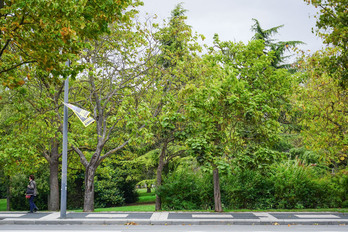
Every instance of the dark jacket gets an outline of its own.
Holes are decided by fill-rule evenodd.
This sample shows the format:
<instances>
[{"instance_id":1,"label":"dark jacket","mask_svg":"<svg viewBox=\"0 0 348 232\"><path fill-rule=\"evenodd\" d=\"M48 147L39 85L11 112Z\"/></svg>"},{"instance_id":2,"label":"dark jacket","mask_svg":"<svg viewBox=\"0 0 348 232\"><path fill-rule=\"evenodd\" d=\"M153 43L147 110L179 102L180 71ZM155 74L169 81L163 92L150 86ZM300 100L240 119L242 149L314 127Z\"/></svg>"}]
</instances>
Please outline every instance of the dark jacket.
<instances>
[{"instance_id":1,"label":"dark jacket","mask_svg":"<svg viewBox=\"0 0 348 232\"><path fill-rule=\"evenodd\" d=\"M34 194L29 194L27 195L32 195L36 196L38 192L37 193L37 189L36 182L33 180L32 179L29 183L28 188L33 189L34 189Z\"/></svg>"}]
</instances>

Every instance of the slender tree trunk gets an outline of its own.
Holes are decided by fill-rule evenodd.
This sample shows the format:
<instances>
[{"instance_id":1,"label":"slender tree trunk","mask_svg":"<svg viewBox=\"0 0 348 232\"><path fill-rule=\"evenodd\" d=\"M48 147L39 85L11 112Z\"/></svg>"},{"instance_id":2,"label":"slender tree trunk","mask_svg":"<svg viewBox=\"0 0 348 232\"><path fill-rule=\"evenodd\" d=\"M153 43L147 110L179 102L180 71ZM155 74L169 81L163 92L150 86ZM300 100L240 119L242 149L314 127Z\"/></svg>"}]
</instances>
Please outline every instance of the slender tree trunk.
<instances>
[{"instance_id":1,"label":"slender tree trunk","mask_svg":"<svg viewBox=\"0 0 348 232\"><path fill-rule=\"evenodd\" d=\"M213 174L214 192L214 198L215 212L222 212L221 193L220 189L219 176L219 172L218 168L216 164L213 164L212 166L213 170ZM214 140L214 144L217 148L219 146L221 142L219 137L216 137L215 142ZM217 132L221 132L221 126L217 121L215 124Z\"/></svg>"},{"instance_id":2,"label":"slender tree trunk","mask_svg":"<svg viewBox=\"0 0 348 232\"><path fill-rule=\"evenodd\" d=\"M48 210L53 211L58 211L59 209L59 196L60 198L59 190L58 171L59 164L58 159L52 156L51 159L52 157L50 164L50 178L49 176L50 190L49 199Z\"/></svg>"},{"instance_id":3,"label":"slender tree trunk","mask_svg":"<svg viewBox=\"0 0 348 232\"><path fill-rule=\"evenodd\" d=\"M59 210L59 206L60 200L59 202L60 193L58 177L59 171L58 172L59 166L59 161L58 146L59 144L54 142L52 145L50 161L49 160L50 170L50 175L49 179L50 187L50 191L48 203L48 210L53 211L57 211Z\"/></svg>"},{"instance_id":4,"label":"slender tree trunk","mask_svg":"<svg viewBox=\"0 0 348 232\"><path fill-rule=\"evenodd\" d=\"M148 184L147 187L147 193L151 193L151 184L150 187Z\"/></svg>"},{"instance_id":5,"label":"slender tree trunk","mask_svg":"<svg viewBox=\"0 0 348 232\"><path fill-rule=\"evenodd\" d=\"M222 212L221 194L220 188L219 177L219 172L218 168L214 165L213 175L214 189L214 196L215 212Z\"/></svg>"},{"instance_id":6,"label":"slender tree trunk","mask_svg":"<svg viewBox=\"0 0 348 232\"><path fill-rule=\"evenodd\" d=\"M162 173L164 165L164 160L166 153L167 145L167 141L165 141L163 145L159 159L159 162L157 170L156 180L156 186L157 188L161 186L162 182ZM161 199L156 193L155 210L157 211L161 210Z\"/></svg>"},{"instance_id":7,"label":"slender tree trunk","mask_svg":"<svg viewBox=\"0 0 348 232\"><path fill-rule=\"evenodd\" d=\"M84 207L83 211L86 212L93 212L94 210L94 179L96 168L94 165L90 165L86 168L85 179L85 186L84 203Z\"/></svg>"}]
</instances>

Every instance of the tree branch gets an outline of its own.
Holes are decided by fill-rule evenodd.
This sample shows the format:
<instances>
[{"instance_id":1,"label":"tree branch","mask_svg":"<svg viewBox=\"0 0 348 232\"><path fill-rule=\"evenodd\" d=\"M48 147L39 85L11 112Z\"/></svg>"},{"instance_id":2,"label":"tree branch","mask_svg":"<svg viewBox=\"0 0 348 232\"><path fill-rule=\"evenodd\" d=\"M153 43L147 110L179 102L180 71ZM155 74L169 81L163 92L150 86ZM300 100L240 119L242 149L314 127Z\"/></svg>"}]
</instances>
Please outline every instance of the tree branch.
<instances>
[{"instance_id":1,"label":"tree branch","mask_svg":"<svg viewBox=\"0 0 348 232\"><path fill-rule=\"evenodd\" d=\"M8 69L2 70L1 69L0 74L6 72L10 71L24 64L34 63L37 61L26 61L28 62L23 62L16 65ZM0 56L1 58L1 53Z\"/></svg>"},{"instance_id":2,"label":"tree branch","mask_svg":"<svg viewBox=\"0 0 348 232\"><path fill-rule=\"evenodd\" d=\"M118 151L124 147L129 143L130 139L129 139L121 145L116 148L111 150L105 154L106 155L101 156L100 161L101 162L106 158L112 154L116 153Z\"/></svg>"},{"instance_id":3,"label":"tree branch","mask_svg":"<svg viewBox=\"0 0 348 232\"><path fill-rule=\"evenodd\" d=\"M83 164L86 169L88 165L89 164L86 158L80 149L74 146L72 146L72 149L79 155L81 163Z\"/></svg>"}]
</instances>

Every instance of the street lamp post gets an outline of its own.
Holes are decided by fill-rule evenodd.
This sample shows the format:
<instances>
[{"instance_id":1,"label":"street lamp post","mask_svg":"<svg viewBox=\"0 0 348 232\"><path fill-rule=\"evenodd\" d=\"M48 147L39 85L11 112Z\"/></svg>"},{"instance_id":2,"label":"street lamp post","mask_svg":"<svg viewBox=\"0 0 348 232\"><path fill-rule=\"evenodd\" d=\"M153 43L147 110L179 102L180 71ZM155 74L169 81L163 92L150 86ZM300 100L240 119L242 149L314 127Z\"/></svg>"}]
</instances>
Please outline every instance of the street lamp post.
<instances>
[{"instance_id":1,"label":"street lamp post","mask_svg":"<svg viewBox=\"0 0 348 232\"><path fill-rule=\"evenodd\" d=\"M66 216L67 195L67 144L68 140L67 136L68 132L68 108L65 104L64 106L64 110L63 129L63 139L62 160L62 168L61 189L61 199L60 214L60 218L64 219ZM65 81L64 94L64 103L68 103L69 80L69 77L67 77Z\"/></svg>"},{"instance_id":2,"label":"street lamp post","mask_svg":"<svg viewBox=\"0 0 348 232\"><path fill-rule=\"evenodd\" d=\"M95 121L92 117L89 117L90 112L68 103L69 83L69 77L67 77L64 84L64 108L63 131L63 138L62 161L62 167L61 190L61 197L60 216L61 220L66 218L67 198L67 154L68 134L68 108L72 109L73 111L83 124L86 127L91 124ZM70 61L68 60L66 64L68 66L70 66Z\"/></svg>"}]
</instances>

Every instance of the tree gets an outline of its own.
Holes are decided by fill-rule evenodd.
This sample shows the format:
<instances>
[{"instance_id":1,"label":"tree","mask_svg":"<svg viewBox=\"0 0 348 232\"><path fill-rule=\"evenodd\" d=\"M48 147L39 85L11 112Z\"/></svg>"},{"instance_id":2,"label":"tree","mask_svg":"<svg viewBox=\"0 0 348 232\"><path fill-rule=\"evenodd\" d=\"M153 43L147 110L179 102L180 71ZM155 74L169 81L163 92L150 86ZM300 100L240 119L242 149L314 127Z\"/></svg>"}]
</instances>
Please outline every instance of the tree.
<instances>
[{"instance_id":1,"label":"tree","mask_svg":"<svg viewBox=\"0 0 348 232\"><path fill-rule=\"evenodd\" d=\"M347 27L347 0L317 0L319 1L306 0L307 4L311 4L319 9L315 30L317 35L324 39L324 41L329 47L303 58L299 63L299 67L301 71L299 80L301 84L296 93L295 99L298 107L302 114L302 124L303 128L302 133L307 147L320 152L324 160L329 160L329 163L333 163L336 170L339 165L346 166L347 158L347 129L346 125L347 117L347 112L346 107L347 103L346 92L348 76L347 71Z\"/></svg>"},{"instance_id":2,"label":"tree","mask_svg":"<svg viewBox=\"0 0 348 232\"><path fill-rule=\"evenodd\" d=\"M61 94L63 90L64 83L61 78L56 78L55 81L49 81L46 77L50 74L40 71L33 75L33 80L11 91L7 91L11 100L6 104L10 104L16 107L11 111L15 115L21 115L13 118L11 122L13 131L3 138L10 141L3 145L8 147L3 150L9 155L13 155L12 149L18 149L18 144L22 148L19 152L22 161L26 161L31 163L30 159L37 156L45 158L49 165L50 175L49 179L50 187L50 193L48 201L48 210L59 210L59 185L58 181L59 169L59 164L61 137L61 121L59 109L62 109L61 98Z\"/></svg>"},{"instance_id":3,"label":"tree","mask_svg":"<svg viewBox=\"0 0 348 232\"><path fill-rule=\"evenodd\" d=\"M196 53L202 49L197 42L198 36L192 32L191 27L185 23L187 18L185 15L186 10L179 3L172 11L168 24L157 32L155 37L158 42L160 52L157 57L156 63L158 79L154 83L154 93L150 98L155 100L152 104L154 108L159 108L160 110L151 128L154 135L154 142L159 150L160 148L156 177L156 189L162 185L162 176L163 168L176 156L181 155L184 151L182 142L183 132L185 125L184 107L178 97L178 93L188 83L198 78L198 69L200 59ZM160 197L157 193L155 210L161 210L161 201ZM171 153L170 151L179 147L183 148Z\"/></svg>"},{"instance_id":4,"label":"tree","mask_svg":"<svg viewBox=\"0 0 348 232\"><path fill-rule=\"evenodd\" d=\"M145 74L148 68L146 65L152 57L153 48L149 36L150 31L143 30L132 21L135 12L131 11L123 16L127 18L124 23L114 24L111 29L112 33L97 41L93 41L93 48L87 50L81 60L81 63L87 67L87 69L76 84L75 94L71 101L92 112L92 117L96 120L94 124L83 130L79 124L73 125L71 132L70 142L74 151L78 154L81 162L85 169L85 180L84 211L89 212L94 210L94 179L96 171L99 165L107 158L122 151L127 145L135 142L137 137L142 133L149 117L151 117L157 113L149 111L149 106L141 99L152 82Z\"/></svg>"},{"instance_id":5,"label":"tree","mask_svg":"<svg viewBox=\"0 0 348 232\"><path fill-rule=\"evenodd\" d=\"M330 58L326 57L326 61L331 63L330 66L331 66L328 73L331 76L340 80L339 85L345 89L347 87L348 77L347 67L348 59L347 47L348 45L348 19L347 8L348 0L304 0L307 4L311 4L319 9L316 25L316 32L319 37L323 38L325 43L332 46L337 47L336 53L335 51Z\"/></svg>"},{"instance_id":6,"label":"tree","mask_svg":"<svg viewBox=\"0 0 348 232\"><path fill-rule=\"evenodd\" d=\"M302 115L300 125L303 127L301 133L304 139L304 143L308 149L318 151L329 164L332 163L336 169L339 165L343 166L347 166L348 148L347 144L348 138L347 134L348 130L347 124L348 118L347 106L348 102L348 98L345 90L340 85L340 78L332 78L330 71L330 62L325 62L337 53L337 48L328 48L325 50L319 51L312 55L305 58L299 62L300 66L299 80L300 82L294 99L297 106Z\"/></svg>"},{"instance_id":7,"label":"tree","mask_svg":"<svg viewBox=\"0 0 348 232\"><path fill-rule=\"evenodd\" d=\"M263 40L265 45L265 52L272 52L274 57L274 59L271 65L277 68L290 68L290 64L284 64L285 60L290 56L285 56L285 52L290 50L290 49L295 47L300 44L304 43L300 41L281 41L275 42L275 40L271 37L278 33L278 30L284 26L284 25L273 27L269 29L262 29L261 25L257 19L252 19L255 23L252 27L252 31L256 32L252 39L255 40Z\"/></svg>"},{"instance_id":8,"label":"tree","mask_svg":"<svg viewBox=\"0 0 348 232\"><path fill-rule=\"evenodd\" d=\"M33 116L34 112L31 108L28 103L24 101L25 90L21 87L15 91L4 91L3 95L4 97L0 103L0 104L4 104L0 112L0 133L1 137L0 142L0 162L1 170L7 189L7 199L8 209L10 209L10 202L13 203L12 199L13 194L19 194L18 192L12 191L13 187L12 181L15 176L18 175L31 173L35 175L39 169L43 166L44 158L40 156L37 148L35 144L31 143L34 136L25 133L28 128L33 129L25 123L28 121L28 115Z\"/></svg>"},{"instance_id":9,"label":"tree","mask_svg":"<svg viewBox=\"0 0 348 232\"><path fill-rule=\"evenodd\" d=\"M64 64L68 59L74 60L81 51L89 46L89 39L96 39L103 34L109 32L108 25L113 22L118 21L122 18L123 11L130 5L140 3L136 0L86 1L81 1L63 0L58 2L53 0L46 1L34 0L0 0L0 73L3 86L11 88L22 85L31 78L24 75L19 75L17 70L21 67L25 67L30 64L38 66L43 70L54 72L61 72L64 68Z\"/></svg>"},{"instance_id":10,"label":"tree","mask_svg":"<svg viewBox=\"0 0 348 232\"><path fill-rule=\"evenodd\" d=\"M290 75L285 69L275 69L272 65L274 57L271 53L264 53L265 46L263 41L259 40L251 41L247 46L241 43L225 42L220 42L217 35L215 38L215 47L219 48L215 51L211 48L211 54L204 57L207 67L203 82L197 86L188 86L184 94L188 95L187 107L192 123L190 130L191 136L187 139L187 143L190 148L192 154L196 156L199 162L210 166L213 173L215 212L222 212L219 174L219 170L228 163L244 149L250 145L266 146L277 141L277 134L279 130L278 116L282 105L291 91Z\"/></svg>"}]
</instances>

